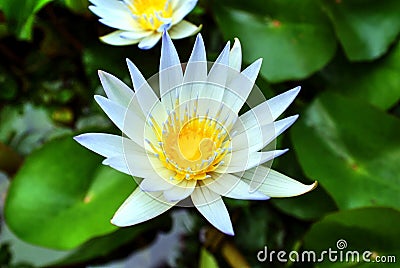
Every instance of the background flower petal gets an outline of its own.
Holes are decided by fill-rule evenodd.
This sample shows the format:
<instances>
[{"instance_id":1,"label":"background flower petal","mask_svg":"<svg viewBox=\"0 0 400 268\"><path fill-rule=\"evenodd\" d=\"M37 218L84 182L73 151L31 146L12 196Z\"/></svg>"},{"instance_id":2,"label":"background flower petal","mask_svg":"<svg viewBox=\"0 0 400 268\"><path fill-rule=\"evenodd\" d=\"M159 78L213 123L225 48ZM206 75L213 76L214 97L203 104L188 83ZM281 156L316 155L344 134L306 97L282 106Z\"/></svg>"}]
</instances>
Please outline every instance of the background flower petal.
<instances>
[{"instance_id":1,"label":"background flower petal","mask_svg":"<svg viewBox=\"0 0 400 268\"><path fill-rule=\"evenodd\" d=\"M121 37L121 33L125 32L121 30L118 30L106 35L105 35L101 37L100 38L101 41L108 44L118 46L122 46L127 45L136 44L140 41L138 40L134 40L123 38Z\"/></svg>"},{"instance_id":2,"label":"background flower petal","mask_svg":"<svg viewBox=\"0 0 400 268\"><path fill-rule=\"evenodd\" d=\"M171 0L171 5L173 10L172 25L176 24L177 23L183 19L189 12L193 10L197 3L197 0Z\"/></svg>"},{"instance_id":3,"label":"background flower petal","mask_svg":"<svg viewBox=\"0 0 400 268\"><path fill-rule=\"evenodd\" d=\"M161 33L153 33L153 34L148 36L144 38L139 42L138 47L142 49L146 49L146 50L151 48L155 46L158 41L159 41L161 37Z\"/></svg>"},{"instance_id":4,"label":"background flower petal","mask_svg":"<svg viewBox=\"0 0 400 268\"><path fill-rule=\"evenodd\" d=\"M178 23L172 26L168 31L169 34L172 39L181 39L195 34L201 30L202 26L203 25L197 26L185 20L183 20Z\"/></svg>"}]
</instances>

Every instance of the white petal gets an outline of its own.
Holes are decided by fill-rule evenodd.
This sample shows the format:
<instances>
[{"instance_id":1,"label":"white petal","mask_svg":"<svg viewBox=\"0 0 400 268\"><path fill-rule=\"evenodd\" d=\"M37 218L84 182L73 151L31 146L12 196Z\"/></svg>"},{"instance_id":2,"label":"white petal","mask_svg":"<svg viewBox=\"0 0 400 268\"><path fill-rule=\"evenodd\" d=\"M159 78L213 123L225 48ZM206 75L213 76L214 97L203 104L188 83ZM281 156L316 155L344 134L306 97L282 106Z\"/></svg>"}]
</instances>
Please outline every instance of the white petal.
<instances>
[{"instance_id":1,"label":"white petal","mask_svg":"<svg viewBox=\"0 0 400 268\"><path fill-rule=\"evenodd\" d=\"M207 76L207 63L206 52L204 42L201 34L198 34L191 54L185 69L184 78L185 83L197 81L201 81L202 82L206 80Z\"/></svg>"},{"instance_id":2,"label":"white petal","mask_svg":"<svg viewBox=\"0 0 400 268\"><path fill-rule=\"evenodd\" d=\"M89 0L92 4L105 9L113 10L126 9L126 7L121 1L109 0Z\"/></svg>"},{"instance_id":3,"label":"white petal","mask_svg":"<svg viewBox=\"0 0 400 268\"><path fill-rule=\"evenodd\" d=\"M130 154L113 156L104 160L103 164L111 166L113 168L125 173L136 177L145 178L155 178L159 177L158 171L165 168L162 163L157 159L149 154L132 153Z\"/></svg>"},{"instance_id":4,"label":"white petal","mask_svg":"<svg viewBox=\"0 0 400 268\"><path fill-rule=\"evenodd\" d=\"M152 34L154 32L150 31L141 30L137 31L126 31L120 34L121 38L123 38L135 40L140 40Z\"/></svg>"},{"instance_id":5,"label":"white petal","mask_svg":"<svg viewBox=\"0 0 400 268\"><path fill-rule=\"evenodd\" d=\"M126 174L128 175L132 175L130 170L123 156L114 156L107 158L102 161L102 164L105 165L109 166L116 170Z\"/></svg>"},{"instance_id":6,"label":"white petal","mask_svg":"<svg viewBox=\"0 0 400 268\"><path fill-rule=\"evenodd\" d=\"M128 22L126 20L116 19L118 17L113 17L109 19L99 19L99 22L110 27L124 31L134 31L135 29L136 28L130 26L135 23L134 22L132 19L133 18L129 18L130 23L126 23Z\"/></svg>"},{"instance_id":7,"label":"white petal","mask_svg":"<svg viewBox=\"0 0 400 268\"><path fill-rule=\"evenodd\" d=\"M183 81L184 85L179 95L179 101L181 105L187 102L189 112L193 110L192 103L187 101L196 99L200 90L204 87L205 82L207 78L207 65L206 52L203 39L201 35L202 34L198 34L191 54L188 62L185 69Z\"/></svg>"},{"instance_id":8,"label":"white petal","mask_svg":"<svg viewBox=\"0 0 400 268\"><path fill-rule=\"evenodd\" d=\"M206 187L196 187L194 191L191 196L192 201L200 213L215 227L222 232L229 235L234 235L233 229L229 214L223 201L220 195L215 193Z\"/></svg>"},{"instance_id":9,"label":"white petal","mask_svg":"<svg viewBox=\"0 0 400 268\"><path fill-rule=\"evenodd\" d=\"M171 183L162 178L153 177L151 178L146 178L141 182L140 187L142 190L146 192L163 191L164 191L176 186L171 182Z\"/></svg>"},{"instance_id":10,"label":"white petal","mask_svg":"<svg viewBox=\"0 0 400 268\"><path fill-rule=\"evenodd\" d=\"M213 174L211 178L203 180L203 183L209 188L216 193L223 196L236 199L251 200L266 200L270 198L259 192L249 192L250 188L248 184L244 182L239 178L231 174ZM214 177L218 177L215 180Z\"/></svg>"},{"instance_id":11,"label":"white petal","mask_svg":"<svg viewBox=\"0 0 400 268\"><path fill-rule=\"evenodd\" d=\"M96 101L111 120L115 125L133 141L142 147L145 147L144 140L144 127L145 123L141 117L129 106L127 109L117 104L102 96L95 95L95 99ZM152 136L145 137L155 143Z\"/></svg>"},{"instance_id":12,"label":"white petal","mask_svg":"<svg viewBox=\"0 0 400 268\"><path fill-rule=\"evenodd\" d=\"M195 180L188 180L184 179L181 183L165 191L164 192L164 196L168 201L172 202L176 202L184 199L191 195L193 192L197 183Z\"/></svg>"},{"instance_id":13,"label":"white petal","mask_svg":"<svg viewBox=\"0 0 400 268\"><path fill-rule=\"evenodd\" d=\"M238 113L243 105L247 99L253 87L259 72L262 63L262 59L258 59L249 66L242 72L235 75L232 79L227 85L227 89L223 97L223 101L226 105L230 107L234 113ZM228 95L228 91L231 91Z\"/></svg>"},{"instance_id":14,"label":"white petal","mask_svg":"<svg viewBox=\"0 0 400 268\"><path fill-rule=\"evenodd\" d=\"M221 165L214 172L223 173L232 173L239 172L247 170L271 160L287 152L289 150L287 149L283 150L278 150L262 152L248 153L243 153L243 151L236 152L232 152L231 158L229 162Z\"/></svg>"},{"instance_id":15,"label":"white petal","mask_svg":"<svg viewBox=\"0 0 400 268\"><path fill-rule=\"evenodd\" d=\"M122 227L127 226L134 225L151 219L163 213L169 209L177 203L162 202L163 197L162 193L144 193L138 186L136 189L122 205L117 211L111 221L112 224Z\"/></svg>"},{"instance_id":16,"label":"white petal","mask_svg":"<svg viewBox=\"0 0 400 268\"><path fill-rule=\"evenodd\" d=\"M89 6L89 9L95 14L100 17L99 21L104 24L110 27L122 30L131 31L137 30L137 24L127 7L122 5L117 8L110 9L105 7L95 6Z\"/></svg>"},{"instance_id":17,"label":"white petal","mask_svg":"<svg viewBox=\"0 0 400 268\"><path fill-rule=\"evenodd\" d=\"M267 102L270 110L275 121L287 108L294 100L300 91L301 87L299 86L295 88L285 92L270 99ZM255 108L257 111L254 111L257 113L258 111L257 107Z\"/></svg>"},{"instance_id":18,"label":"white petal","mask_svg":"<svg viewBox=\"0 0 400 268\"><path fill-rule=\"evenodd\" d=\"M231 141L232 147L232 151L237 151L246 150L249 152L255 152L260 150L267 145L282 133L294 123L297 119L299 115L296 115L268 124L261 126L257 125L234 136Z\"/></svg>"},{"instance_id":19,"label":"white petal","mask_svg":"<svg viewBox=\"0 0 400 268\"><path fill-rule=\"evenodd\" d=\"M127 85L120 80L114 76L103 71L98 71L99 77L102 85L108 98L113 101L124 107L128 107L129 103L133 97L133 93L134 93Z\"/></svg>"},{"instance_id":20,"label":"white petal","mask_svg":"<svg viewBox=\"0 0 400 268\"><path fill-rule=\"evenodd\" d=\"M181 65L180 60L175 47L172 41L167 32L164 32L162 38L162 46L160 62L159 73L160 89L161 101L166 109L170 111L173 110L177 95L178 86L182 85L183 77L183 73Z\"/></svg>"},{"instance_id":21,"label":"white petal","mask_svg":"<svg viewBox=\"0 0 400 268\"><path fill-rule=\"evenodd\" d=\"M230 52L229 59L229 67L237 71L238 72L240 72L241 68L242 58L242 53L241 46L240 42L238 38L235 38L234 40L234 44Z\"/></svg>"},{"instance_id":22,"label":"white petal","mask_svg":"<svg viewBox=\"0 0 400 268\"><path fill-rule=\"evenodd\" d=\"M86 133L74 137L75 140L82 145L87 148L105 157L111 157L121 155L125 153L140 153L145 154L144 149L135 143L128 139L120 136L108 134L100 133Z\"/></svg>"},{"instance_id":23,"label":"white petal","mask_svg":"<svg viewBox=\"0 0 400 268\"><path fill-rule=\"evenodd\" d=\"M317 186L317 181L310 185L306 185L299 182L285 175L271 169L267 168L263 166L260 166L253 169L247 171L242 175L242 179L246 182L250 184L258 184L259 186L257 190L271 197L288 197L300 195L310 191Z\"/></svg>"},{"instance_id":24,"label":"white petal","mask_svg":"<svg viewBox=\"0 0 400 268\"><path fill-rule=\"evenodd\" d=\"M212 66L208 75L208 81L209 83L218 85L222 87L221 90L225 87L229 70L229 58L230 46L230 42L227 42L227 43L224 48L219 55ZM206 91L200 95L202 98L203 94L204 96L208 96L213 91L209 92ZM219 99L221 98L216 98Z\"/></svg>"},{"instance_id":25,"label":"white petal","mask_svg":"<svg viewBox=\"0 0 400 268\"><path fill-rule=\"evenodd\" d=\"M140 41L139 40L135 40L123 38L121 37L121 33L123 33L123 31L118 30L104 36L100 37L100 40L105 43L112 45L119 46L127 45L136 44Z\"/></svg>"},{"instance_id":26,"label":"white petal","mask_svg":"<svg viewBox=\"0 0 400 268\"><path fill-rule=\"evenodd\" d=\"M240 132L258 125L265 125L270 123L277 119L286 109L293 101L300 91L300 87L295 87L297 88L292 89L270 99L262 103L240 116L240 119L237 123L232 129L232 133L233 131Z\"/></svg>"},{"instance_id":27,"label":"white petal","mask_svg":"<svg viewBox=\"0 0 400 268\"><path fill-rule=\"evenodd\" d=\"M216 60L211 69L208 75L206 84L198 87L198 97L203 100L198 107L198 113L201 115L205 115L210 110L210 116L213 117L218 109L221 101L224 94L226 83L227 78L229 70L228 63L229 65L229 54L230 44L228 41L225 47Z\"/></svg>"},{"instance_id":28,"label":"white petal","mask_svg":"<svg viewBox=\"0 0 400 268\"><path fill-rule=\"evenodd\" d=\"M119 15L124 18L128 18L130 15L129 9L126 6L118 4L111 8L110 8L103 6L98 5L94 6L89 6L88 8L95 14L99 17L102 18L112 19Z\"/></svg>"},{"instance_id":29,"label":"white petal","mask_svg":"<svg viewBox=\"0 0 400 268\"><path fill-rule=\"evenodd\" d=\"M169 34L172 39L181 39L195 34L201 30L202 26L203 25L197 26L185 20L182 20L177 24L171 27L168 31Z\"/></svg>"},{"instance_id":30,"label":"white petal","mask_svg":"<svg viewBox=\"0 0 400 268\"><path fill-rule=\"evenodd\" d=\"M171 3L173 11L173 19L172 23L173 25L177 23L183 19L189 12L193 10L197 3L197 0L171 0Z\"/></svg>"},{"instance_id":31,"label":"white petal","mask_svg":"<svg viewBox=\"0 0 400 268\"><path fill-rule=\"evenodd\" d=\"M162 124L166 120L168 116L162 104L159 100L157 96L154 92L137 67L128 59L127 60L128 67L133 84L135 91L134 104L138 104L134 106L140 106L143 112L146 116L150 114L154 117L158 124Z\"/></svg>"},{"instance_id":32,"label":"white petal","mask_svg":"<svg viewBox=\"0 0 400 268\"><path fill-rule=\"evenodd\" d=\"M139 48L142 49L146 50L151 48L155 46L158 41L159 41L161 37L161 33L154 33L142 39L141 40L138 45Z\"/></svg>"}]
</instances>

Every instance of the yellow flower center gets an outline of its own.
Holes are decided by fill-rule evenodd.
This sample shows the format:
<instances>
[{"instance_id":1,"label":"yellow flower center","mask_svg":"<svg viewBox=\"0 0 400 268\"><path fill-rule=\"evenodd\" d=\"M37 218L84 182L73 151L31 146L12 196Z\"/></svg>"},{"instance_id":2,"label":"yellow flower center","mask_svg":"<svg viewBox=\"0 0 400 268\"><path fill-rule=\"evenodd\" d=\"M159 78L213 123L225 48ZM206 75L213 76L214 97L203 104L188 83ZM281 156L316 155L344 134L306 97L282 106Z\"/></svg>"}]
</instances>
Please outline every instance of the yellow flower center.
<instances>
[{"instance_id":1,"label":"yellow flower center","mask_svg":"<svg viewBox=\"0 0 400 268\"><path fill-rule=\"evenodd\" d=\"M147 140L153 152L163 164L165 168L175 172L175 175L169 179L179 181L183 179L192 180L202 180L209 177L208 173L213 171L218 167L223 164L228 152L230 151L230 139L228 129L224 124L226 120L222 123L215 119L208 116L208 112L205 116L196 115L198 100L195 99L192 113L188 112L187 105L184 113L177 104L175 110L169 114L168 118L161 129L150 114L150 123L152 130L156 135L159 143L156 145Z\"/></svg>"},{"instance_id":2,"label":"yellow flower center","mask_svg":"<svg viewBox=\"0 0 400 268\"><path fill-rule=\"evenodd\" d=\"M128 6L133 15L137 17L137 20L140 26L144 30L151 30L156 31L163 25L170 22L173 12L170 2L170 0L132 0Z\"/></svg>"}]
</instances>

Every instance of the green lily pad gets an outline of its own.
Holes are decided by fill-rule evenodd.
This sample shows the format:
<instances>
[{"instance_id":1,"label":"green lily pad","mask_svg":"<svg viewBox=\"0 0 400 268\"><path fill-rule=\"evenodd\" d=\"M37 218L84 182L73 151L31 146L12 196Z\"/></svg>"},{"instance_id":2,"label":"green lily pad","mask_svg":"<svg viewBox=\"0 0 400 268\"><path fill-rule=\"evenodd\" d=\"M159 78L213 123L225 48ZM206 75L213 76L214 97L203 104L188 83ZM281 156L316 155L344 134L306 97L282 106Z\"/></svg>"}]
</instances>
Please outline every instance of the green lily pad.
<instances>
[{"instance_id":1,"label":"green lily pad","mask_svg":"<svg viewBox=\"0 0 400 268\"><path fill-rule=\"evenodd\" d=\"M9 30L15 34L19 39L26 40L31 40L32 34L32 29L34 21L34 14L42 8L48 3L53 0L16 0L10 1L4 0L0 0L0 9L4 12Z\"/></svg>"},{"instance_id":2,"label":"green lily pad","mask_svg":"<svg viewBox=\"0 0 400 268\"><path fill-rule=\"evenodd\" d=\"M310 192L300 196L284 198L273 198L269 201L280 210L287 214L306 221L315 220L321 218L328 213L334 212L337 208L332 198L320 184L318 187ZM300 165L294 152L285 154L285 156L274 160L274 170L281 171L290 177L300 181L306 184L310 184L314 181L306 179L303 173ZM276 147L279 148L293 148L293 145L290 141L289 135L285 134L282 138L282 144ZM318 199L318 202L314 201ZM290 133L291 130L287 131Z\"/></svg>"},{"instance_id":3,"label":"green lily pad","mask_svg":"<svg viewBox=\"0 0 400 268\"><path fill-rule=\"evenodd\" d=\"M397 103L400 98L400 42L395 46L389 53L379 60L369 63L350 63L343 57L338 57L322 72L322 76L327 80L327 85L328 89L340 92L347 95L365 100L374 105L383 109L388 109Z\"/></svg>"},{"instance_id":4,"label":"green lily pad","mask_svg":"<svg viewBox=\"0 0 400 268\"><path fill-rule=\"evenodd\" d=\"M217 21L225 38L232 40L236 36L242 41L243 53L245 62L251 62L261 57L265 59L260 73L271 82L278 82L295 79L303 79L320 69L330 61L336 51L336 40L328 20L315 1L307 0L281 1L277 0L265 1L250 0L246 2L246 10L243 9L242 1L218 1L219 7L214 9Z\"/></svg>"},{"instance_id":5,"label":"green lily pad","mask_svg":"<svg viewBox=\"0 0 400 268\"><path fill-rule=\"evenodd\" d=\"M399 163L400 155L400 120L381 111L359 100L350 99L326 92L319 97L311 104L291 130L291 136L300 163L307 177L317 180L332 197L340 209L345 209L369 206L384 206L400 208L400 167Z\"/></svg>"},{"instance_id":6,"label":"green lily pad","mask_svg":"<svg viewBox=\"0 0 400 268\"><path fill-rule=\"evenodd\" d=\"M116 210L133 190L136 184L131 177L104 166L100 165L100 157L77 144L70 136L61 139L53 140L27 157L22 167L16 175L10 186L5 205L5 218L8 225L13 232L22 239L30 243L46 247L58 249L71 249L94 237L107 234L114 231L118 228L111 224L110 220Z\"/></svg>"},{"instance_id":7,"label":"green lily pad","mask_svg":"<svg viewBox=\"0 0 400 268\"><path fill-rule=\"evenodd\" d=\"M348 58L353 61L368 60L376 59L385 53L391 44L393 43L400 32L400 1L396 0L387 0L383 2L371 0L320 0L321 5L326 12L334 27L337 35L343 47Z\"/></svg>"},{"instance_id":8,"label":"green lily pad","mask_svg":"<svg viewBox=\"0 0 400 268\"><path fill-rule=\"evenodd\" d=\"M89 263L96 259L101 259L108 258L111 256L122 256L131 253L134 249L142 247L148 242L152 240L156 237L160 230L165 230L171 226L171 218L165 215L147 223L129 227L121 228L110 234L103 236L94 238L86 242L74 250L67 256L60 260L51 264L51 266L62 267L71 265L78 266L76 265L83 266L83 264ZM141 236L141 243L134 242L137 237ZM129 251L122 252L121 248L128 247ZM142 236L146 233L146 238Z\"/></svg>"},{"instance_id":9,"label":"green lily pad","mask_svg":"<svg viewBox=\"0 0 400 268\"><path fill-rule=\"evenodd\" d=\"M351 210L338 212L330 215L318 222L314 224L304 238L304 246L307 251L315 250L319 259L321 251L336 251L336 253L331 253L331 260L328 254L325 255L324 262L319 264L322 267L356 267L384 267L382 266L394 267L393 258L388 256L395 256L397 262L400 252L398 242L400 235L400 230L398 227L400 224L400 211L388 208L362 208ZM385 263L377 264L377 256L384 257L386 261ZM337 261L332 261L335 256ZM342 253L342 259L339 258ZM359 258L357 259L357 253Z\"/></svg>"}]
</instances>

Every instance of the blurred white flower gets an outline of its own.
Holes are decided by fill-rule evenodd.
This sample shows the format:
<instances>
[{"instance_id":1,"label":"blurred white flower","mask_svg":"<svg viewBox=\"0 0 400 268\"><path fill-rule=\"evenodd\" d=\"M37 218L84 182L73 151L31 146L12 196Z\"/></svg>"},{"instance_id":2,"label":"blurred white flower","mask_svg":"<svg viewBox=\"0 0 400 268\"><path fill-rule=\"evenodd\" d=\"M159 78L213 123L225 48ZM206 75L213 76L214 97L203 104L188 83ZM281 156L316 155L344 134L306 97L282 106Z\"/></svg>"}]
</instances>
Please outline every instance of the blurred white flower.
<instances>
[{"instance_id":1,"label":"blurred white flower","mask_svg":"<svg viewBox=\"0 0 400 268\"><path fill-rule=\"evenodd\" d=\"M99 72L100 79L108 98L101 96L94 96L97 102L109 117L127 137L98 133L89 133L80 135L74 138L82 145L105 157L103 163L123 172L142 179L136 189L115 214L111 222L119 226L128 226L143 222L163 213L188 196L200 213L212 224L224 233L234 235L229 215L221 196L238 199L263 200L273 197L286 197L300 195L313 189L317 184L305 185L269 168L267 163L288 150L265 150L267 146L280 134L293 124L298 116L293 116L275 121L296 97L300 89L296 88L279 95L256 106L239 117L238 113L252 90L261 65L261 60L256 61L241 72L241 48L238 39L230 50L229 41L209 71L202 36L198 35L191 55L187 64L182 68L177 52L169 36L166 32L162 38L162 48L159 73L154 88L160 94L159 98L134 64L128 60L128 65L135 92L114 76L104 72Z\"/></svg>"},{"instance_id":2,"label":"blurred white flower","mask_svg":"<svg viewBox=\"0 0 400 268\"><path fill-rule=\"evenodd\" d=\"M88 7L91 11L101 18L99 21L108 26L119 30L99 38L104 42L113 45L125 45L138 44L139 48L144 49L150 49L159 41L164 31L168 31L172 39L181 39L192 35L198 32L202 26L198 27L183 19L196 5L197 0L125 0L121 1L117 0L89 0L93 5Z\"/></svg>"}]
</instances>

